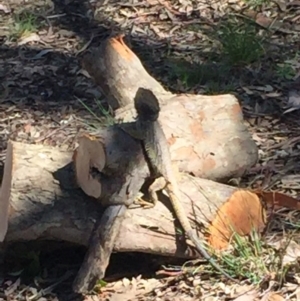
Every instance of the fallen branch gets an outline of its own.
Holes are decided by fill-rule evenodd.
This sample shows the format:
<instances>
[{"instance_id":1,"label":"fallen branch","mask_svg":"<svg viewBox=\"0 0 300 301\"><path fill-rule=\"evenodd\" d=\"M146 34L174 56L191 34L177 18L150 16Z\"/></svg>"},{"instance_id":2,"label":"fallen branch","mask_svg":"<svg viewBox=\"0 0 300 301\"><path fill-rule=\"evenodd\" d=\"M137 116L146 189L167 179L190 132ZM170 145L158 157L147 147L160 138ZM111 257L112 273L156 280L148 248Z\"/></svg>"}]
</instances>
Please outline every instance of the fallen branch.
<instances>
[{"instance_id":1,"label":"fallen branch","mask_svg":"<svg viewBox=\"0 0 300 301\"><path fill-rule=\"evenodd\" d=\"M78 273L73 283L73 290L77 293L86 293L92 290L99 279L103 279L104 277L115 242L121 228L122 221L124 220L124 216L127 209L125 205L118 205L116 206L109 206L104 212L100 220L96 225L91 237L86 255Z\"/></svg>"}]
</instances>

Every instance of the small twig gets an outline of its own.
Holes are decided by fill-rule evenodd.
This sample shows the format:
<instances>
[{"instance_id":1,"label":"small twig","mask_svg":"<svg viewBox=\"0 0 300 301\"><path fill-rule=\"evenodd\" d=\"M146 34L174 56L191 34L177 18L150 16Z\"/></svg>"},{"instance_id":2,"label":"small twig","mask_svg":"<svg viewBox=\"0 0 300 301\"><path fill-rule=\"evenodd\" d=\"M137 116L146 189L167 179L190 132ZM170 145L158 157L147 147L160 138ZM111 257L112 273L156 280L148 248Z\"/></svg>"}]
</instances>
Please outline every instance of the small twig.
<instances>
[{"instance_id":1,"label":"small twig","mask_svg":"<svg viewBox=\"0 0 300 301\"><path fill-rule=\"evenodd\" d=\"M76 57L81 53L87 49L89 47L93 40L96 36L92 33L92 35L88 42L83 45L83 47L82 47L75 53L75 57Z\"/></svg>"}]
</instances>

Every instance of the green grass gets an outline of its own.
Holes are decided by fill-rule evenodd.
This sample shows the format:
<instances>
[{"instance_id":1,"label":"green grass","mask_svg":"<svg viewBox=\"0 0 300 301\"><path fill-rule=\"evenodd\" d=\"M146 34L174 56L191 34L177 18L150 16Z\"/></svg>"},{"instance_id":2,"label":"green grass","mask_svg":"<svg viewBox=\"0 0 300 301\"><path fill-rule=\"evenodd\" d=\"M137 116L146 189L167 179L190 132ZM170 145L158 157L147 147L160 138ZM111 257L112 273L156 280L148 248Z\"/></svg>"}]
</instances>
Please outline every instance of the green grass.
<instances>
[{"instance_id":1,"label":"green grass","mask_svg":"<svg viewBox=\"0 0 300 301\"><path fill-rule=\"evenodd\" d=\"M106 110L99 99L94 99L97 107L99 111L98 110L99 115L91 108L80 99L78 97L77 99L84 108L94 117L96 122L87 124L90 128L97 128L100 126L108 127L116 123L116 121L113 116L111 112L108 110Z\"/></svg>"},{"instance_id":2,"label":"green grass","mask_svg":"<svg viewBox=\"0 0 300 301\"><path fill-rule=\"evenodd\" d=\"M270 3L270 0L245 0L243 1L251 7L251 8L255 9L265 4L266 4L266 5Z\"/></svg>"},{"instance_id":3,"label":"green grass","mask_svg":"<svg viewBox=\"0 0 300 301\"><path fill-rule=\"evenodd\" d=\"M93 287L93 291L96 293L100 293L101 292L101 288L105 287L107 286L107 282L102 279L100 280L98 280L94 288Z\"/></svg>"},{"instance_id":4,"label":"green grass","mask_svg":"<svg viewBox=\"0 0 300 301\"><path fill-rule=\"evenodd\" d=\"M267 278L268 276L275 275L277 280L281 281L286 275L288 268L282 266L282 254L266 244L261 238L257 232L253 231L248 237L242 237L236 234L233 235L232 240L232 244L234 251L230 253L219 255L221 256L213 255L214 259L220 266L225 271L234 278L247 279L254 284L259 284L262 280ZM203 264L197 267L189 268L183 265L183 270L191 272L192 268L192 274L196 274L203 270L207 273L216 273L220 274L220 272L214 270L213 267L203 266ZM186 264L193 263L193 261L191 261Z\"/></svg>"},{"instance_id":5,"label":"green grass","mask_svg":"<svg viewBox=\"0 0 300 301\"><path fill-rule=\"evenodd\" d=\"M276 66L276 73L279 78L285 80L292 80L296 74L296 70L293 67L291 63L287 62L282 62L284 63L278 63Z\"/></svg>"},{"instance_id":6,"label":"green grass","mask_svg":"<svg viewBox=\"0 0 300 301\"><path fill-rule=\"evenodd\" d=\"M32 13L28 11L24 10L24 11L17 13L15 13L12 17L12 22L10 30L10 37L14 39L19 39L26 36L30 35L32 33L37 32L37 31L39 27L39 23L37 19L37 16Z\"/></svg>"},{"instance_id":7,"label":"green grass","mask_svg":"<svg viewBox=\"0 0 300 301\"><path fill-rule=\"evenodd\" d=\"M204 94L225 94L234 91L238 82L235 74L239 74L242 69L252 64L262 63L261 62L265 54L265 50L264 45L265 37L258 31L258 27L250 21L246 19L236 19L230 16L228 20L223 21L209 34L211 43L212 41L211 52L203 54L196 54L204 63L195 62L193 58L182 59L179 61L175 58L170 58L169 69L169 76L170 80L177 83L185 92L200 86L204 88Z\"/></svg>"},{"instance_id":8,"label":"green grass","mask_svg":"<svg viewBox=\"0 0 300 301\"><path fill-rule=\"evenodd\" d=\"M199 86L205 86L205 94L215 94L228 93L234 90L234 85L232 80L229 75L231 70L229 66L222 64L205 63L201 64L197 63L192 63L185 61L171 63L169 72L171 80L176 81L186 90L192 89Z\"/></svg>"},{"instance_id":9,"label":"green grass","mask_svg":"<svg viewBox=\"0 0 300 301\"><path fill-rule=\"evenodd\" d=\"M233 80L231 81L224 81L221 80L217 81L208 81L206 84L205 88L204 95L215 95L231 93L235 90L235 85Z\"/></svg>"},{"instance_id":10,"label":"green grass","mask_svg":"<svg viewBox=\"0 0 300 301\"><path fill-rule=\"evenodd\" d=\"M236 234L233 237L233 241L234 253L222 256L221 261L223 265L228 267L228 268L233 274L238 275L242 278L247 278L252 284L257 284L267 276L273 273L281 273L281 257L271 248L265 245L256 232L252 231L248 238L242 237Z\"/></svg>"},{"instance_id":11,"label":"green grass","mask_svg":"<svg viewBox=\"0 0 300 301\"><path fill-rule=\"evenodd\" d=\"M243 22L240 22L232 18L220 24L215 37L219 41L220 47L220 54L227 63L232 66L245 66L255 62L258 62L265 53L264 46L263 47L264 38L258 34L257 26L247 20L243 20Z\"/></svg>"}]
</instances>

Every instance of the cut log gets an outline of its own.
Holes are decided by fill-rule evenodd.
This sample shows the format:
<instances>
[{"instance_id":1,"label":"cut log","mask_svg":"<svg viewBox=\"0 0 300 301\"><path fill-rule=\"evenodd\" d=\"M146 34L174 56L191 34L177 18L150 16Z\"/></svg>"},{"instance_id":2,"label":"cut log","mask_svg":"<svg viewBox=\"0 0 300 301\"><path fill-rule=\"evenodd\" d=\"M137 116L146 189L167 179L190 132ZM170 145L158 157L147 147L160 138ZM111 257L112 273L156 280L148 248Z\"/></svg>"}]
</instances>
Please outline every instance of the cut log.
<instances>
[{"instance_id":1,"label":"cut log","mask_svg":"<svg viewBox=\"0 0 300 301\"><path fill-rule=\"evenodd\" d=\"M97 84L99 84L110 105L112 109L116 109L132 103L137 90L131 89L138 84L139 86L144 87L151 86L152 90L160 94L171 94L164 90L161 84L159 83L147 73L137 56L126 46L121 36L110 38L105 42L101 44L97 52L91 52L89 56L84 59L83 65L91 75L95 77Z\"/></svg>"},{"instance_id":2,"label":"cut log","mask_svg":"<svg viewBox=\"0 0 300 301\"><path fill-rule=\"evenodd\" d=\"M86 259L80 270L73 287L78 292L89 291L95 283L96 277L104 277L112 248L117 252L140 252L173 256L184 258L194 258L196 254L189 243L178 237L177 222L173 217L168 198L161 194L159 196L160 201L154 208L145 210L141 208L126 210L114 221L110 222L119 206L111 206L105 209L100 204L97 199L88 197L77 187L73 170L72 159L78 159L77 155L57 148L38 145L29 145L9 141L3 182L9 187L1 196L1 208L5 208L9 205L9 215L1 214L9 224L8 230L4 243L40 239L64 241L86 246L90 248L86 255ZM180 181L179 186L183 196L182 201L183 206L198 232L200 237L206 238L207 243L215 250L226 248L234 231L241 235L247 235L254 229L260 231L264 230L267 221L260 197L266 202L276 206L284 206L296 209L300 208L299 201L282 194L244 191L239 189L183 174ZM112 172L112 176L105 178L107 183L111 182L111 185L101 185L101 195L111 187L110 193L115 193L116 184L114 171L118 166L106 166L116 156L109 153L98 140L92 139L90 146L97 145L104 153L97 170ZM137 158L137 171L143 170L147 176L146 163L143 159L142 149L137 147L131 154ZM103 240L95 240L105 243L100 245L92 242L95 235L104 236ZM136 190L140 184L139 171L133 181ZM120 166L129 160L120 153ZM0 229L0 235L4 237L7 226L4 222L4 228ZM89 237L95 227L95 233L89 245ZM95 225L100 216L100 225ZM106 240L107 235L111 235L112 239ZM113 222L116 227L108 228ZM125 193L122 189L118 193ZM5 198L10 195L10 200Z\"/></svg>"},{"instance_id":3,"label":"cut log","mask_svg":"<svg viewBox=\"0 0 300 301\"><path fill-rule=\"evenodd\" d=\"M182 95L175 95L165 91L161 85L149 75L138 58L125 44L121 38L112 38L103 42L99 48L92 50L84 57L82 64L106 96L107 103L114 109L118 108L115 112L115 119L126 122L132 121L136 115L133 102L137 89L141 87L152 90L160 101L161 110L159 118L170 146L172 161L176 162L180 171L190 173L198 177L219 181L224 181L230 178L242 176L250 167L256 163L258 156L258 150L244 124L241 110L238 100L232 95L207 96L186 94Z\"/></svg>"},{"instance_id":4,"label":"cut log","mask_svg":"<svg viewBox=\"0 0 300 301\"><path fill-rule=\"evenodd\" d=\"M12 157L11 179L5 180L11 183L8 231L5 240L7 242L42 239L61 240L87 246L88 242L96 221L103 212L103 207L93 198L89 198L77 187L72 166L72 153L47 146L23 144L10 141ZM238 189L225 185L206 180L184 175L179 183L183 198L182 203L187 213L199 231L209 230L211 234L207 236L208 241L220 248L226 247L232 232L231 227L241 234L247 234L253 225L257 230L262 228L264 224L261 216L262 208L258 199L247 197L244 202L240 196L234 194ZM113 249L118 252L140 252L189 258L195 257L194 249L190 244L186 245L185 240L177 238L176 229L179 225L173 215L167 197L160 193L160 201L153 209L146 209L140 208L127 210ZM204 237L203 233L198 232L200 237ZM215 229L211 228L215 221ZM127 161L124 155L122 160ZM229 226L224 228L224 223Z\"/></svg>"}]
</instances>

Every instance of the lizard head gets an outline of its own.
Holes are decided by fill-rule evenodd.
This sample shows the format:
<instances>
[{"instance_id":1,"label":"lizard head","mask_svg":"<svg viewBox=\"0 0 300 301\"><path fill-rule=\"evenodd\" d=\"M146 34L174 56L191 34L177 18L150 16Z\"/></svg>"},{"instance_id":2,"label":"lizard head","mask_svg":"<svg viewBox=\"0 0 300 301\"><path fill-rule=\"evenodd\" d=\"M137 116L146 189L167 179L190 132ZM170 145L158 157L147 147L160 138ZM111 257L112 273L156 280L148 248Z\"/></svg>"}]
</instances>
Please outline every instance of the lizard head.
<instances>
[{"instance_id":1,"label":"lizard head","mask_svg":"<svg viewBox=\"0 0 300 301\"><path fill-rule=\"evenodd\" d=\"M138 88L134 101L135 105L135 108L137 112L138 118L144 121L155 121L159 118L158 117L160 109L159 102L157 98L151 90L142 88Z\"/></svg>"}]
</instances>

